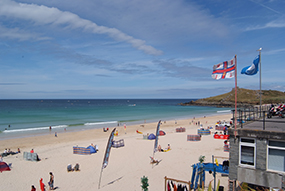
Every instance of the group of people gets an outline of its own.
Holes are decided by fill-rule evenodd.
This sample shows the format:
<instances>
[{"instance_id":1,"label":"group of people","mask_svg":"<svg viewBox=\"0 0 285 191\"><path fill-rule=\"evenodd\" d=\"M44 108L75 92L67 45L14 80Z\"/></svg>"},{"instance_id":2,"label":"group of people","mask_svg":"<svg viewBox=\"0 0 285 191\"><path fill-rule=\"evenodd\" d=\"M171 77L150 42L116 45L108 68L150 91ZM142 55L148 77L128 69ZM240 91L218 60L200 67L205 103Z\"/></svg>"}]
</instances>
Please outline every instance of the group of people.
<instances>
[{"instance_id":1,"label":"group of people","mask_svg":"<svg viewBox=\"0 0 285 191\"><path fill-rule=\"evenodd\" d=\"M169 143L166 149L162 149L161 146L162 145L158 145L157 149L159 152L163 152L167 151L171 149L170 146L170 145Z\"/></svg>"},{"instance_id":2,"label":"group of people","mask_svg":"<svg viewBox=\"0 0 285 191\"><path fill-rule=\"evenodd\" d=\"M49 173L50 177L48 184L49 186L49 190L53 190L55 189L54 186L54 176L52 172ZM41 178L39 182L40 182L40 189L41 191L45 191L45 184L43 182L43 178ZM36 188L33 184L31 187L31 191L36 191Z\"/></svg>"},{"instance_id":3,"label":"group of people","mask_svg":"<svg viewBox=\"0 0 285 191\"><path fill-rule=\"evenodd\" d=\"M9 149L5 148L4 152L1 154L1 157L4 157L5 156L17 154L21 152L19 148L18 149L16 152L14 152Z\"/></svg>"}]
</instances>

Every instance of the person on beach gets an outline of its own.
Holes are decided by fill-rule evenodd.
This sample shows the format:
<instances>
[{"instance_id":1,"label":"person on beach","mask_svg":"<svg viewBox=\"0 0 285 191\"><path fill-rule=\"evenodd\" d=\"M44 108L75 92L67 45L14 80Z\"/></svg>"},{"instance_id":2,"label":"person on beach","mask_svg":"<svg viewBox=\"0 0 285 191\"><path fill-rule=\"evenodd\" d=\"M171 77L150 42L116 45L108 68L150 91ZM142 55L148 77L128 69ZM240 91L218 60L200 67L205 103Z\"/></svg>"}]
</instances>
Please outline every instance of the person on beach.
<instances>
[{"instance_id":1,"label":"person on beach","mask_svg":"<svg viewBox=\"0 0 285 191\"><path fill-rule=\"evenodd\" d=\"M223 129L224 133L224 135L228 135L227 134L228 129L226 125L225 125Z\"/></svg>"},{"instance_id":2,"label":"person on beach","mask_svg":"<svg viewBox=\"0 0 285 191\"><path fill-rule=\"evenodd\" d=\"M34 153L34 151L35 150L31 149L30 153Z\"/></svg>"},{"instance_id":3,"label":"person on beach","mask_svg":"<svg viewBox=\"0 0 285 191\"><path fill-rule=\"evenodd\" d=\"M36 187L35 189L34 185L31 186L31 191L36 191Z\"/></svg>"},{"instance_id":4,"label":"person on beach","mask_svg":"<svg viewBox=\"0 0 285 191\"><path fill-rule=\"evenodd\" d=\"M48 182L49 186L49 190L54 190L54 176L52 172L48 173L50 174L50 181Z\"/></svg>"},{"instance_id":5,"label":"person on beach","mask_svg":"<svg viewBox=\"0 0 285 191\"><path fill-rule=\"evenodd\" d=\"M45 186L43 182L43 179L41 177L40 182L40 187L41 191L45 191Z\"/></svg>"},{"instance_id":6,"label":"person on beach","mask_svg":"<svg viewBox=\"0 0 285 191\"><path fill-rule=\"evenodd\" d=\"M159 145L157 149L159 152L163 152L163 148L162 150L161 145Z\"/></svg>"},{"instance_id":7,"label":"person on beach","mask_svg":"<svg viewBox=\"0 0 285 191\"><path fill-rule=\"evenodd\" d=\"M168 144L167 149L168 150L170 150L170 144Z\"/></svg>"}]
</instances>

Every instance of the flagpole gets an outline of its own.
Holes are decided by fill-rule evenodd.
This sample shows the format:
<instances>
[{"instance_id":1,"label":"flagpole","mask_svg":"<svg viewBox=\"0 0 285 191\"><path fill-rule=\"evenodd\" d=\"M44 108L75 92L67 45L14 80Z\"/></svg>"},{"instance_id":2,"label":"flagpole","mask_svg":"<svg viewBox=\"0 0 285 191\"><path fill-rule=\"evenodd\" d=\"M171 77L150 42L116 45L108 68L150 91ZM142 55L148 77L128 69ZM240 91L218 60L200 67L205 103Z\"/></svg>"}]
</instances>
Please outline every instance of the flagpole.
<instances>
[{"instance_id":1,"label":"flagpole","mask_svg":"<svg viewBox=\"0 0 285 191\"><path fill-rule=\"evenodd\" d=\"M234 124L235 122L235 137L236 139L236 134L237 120L237 57L235 54L235 116L234 120L235 118Z\"/></svg>"},{"instance_id":2,"label":"flagpole","mask_svg":"<svg viewBox=\"0 0 285 191\"><path fill-rule=\"evenodd\" d=\"M103 170L103 166L101 169L100 177L99 180L98 189L100 189L101 178Z\"/></svg>"},{"instance_id":3,"label":"flagpole","mask_svg":"<svg viewBox=\"0 0 285 191\"><path fill-rule=\"evenodd\" d=\"M258 48L259 54L259 67L260 73L259 71L260 75L260 118L261 116L261 111L262 101L262 97L261 82L261 52L262 48L260 48L259 50Z\"/></svg>"}]
</instances>

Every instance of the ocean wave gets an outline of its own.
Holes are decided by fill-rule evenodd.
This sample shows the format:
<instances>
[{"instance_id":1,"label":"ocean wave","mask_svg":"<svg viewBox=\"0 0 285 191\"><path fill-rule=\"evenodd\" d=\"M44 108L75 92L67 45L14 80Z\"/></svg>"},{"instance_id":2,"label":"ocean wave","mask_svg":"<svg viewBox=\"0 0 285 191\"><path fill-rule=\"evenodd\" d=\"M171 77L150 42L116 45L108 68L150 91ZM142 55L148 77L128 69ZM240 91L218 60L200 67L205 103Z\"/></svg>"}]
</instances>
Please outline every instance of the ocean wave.
<instances>
[{"instance_id":1,"label":"ocean wave","mask_svg":"<svg viewBox=\"0 0 285 191\"><path fill-rule=\"evenodd\" d=\"M83 124L85 125L101 125L113 123L119 123L116 121L108 121L106 122L102 122L88 123Z\"/></svg>"},{"instance_id":2,"label":"ocean wave","mask_svg":"<svg viewBox=\"0 0 285 191\"><path fill-rule=\"evenodd\" d=\"M222 111L217 111L217 113L226 113L227 112L228 113L232 111L230 110L220 110Z\"/></svg>"},{"instance_id":3,"label":"ocean wave","mask_svg":"<svg viewBox=\"0 0 285 191\"><path fill-rule=\"evenodd\" d=\"M42 127L32 128L20 129L4 130L3 133L7 133L18 132L35 131L40 130L47 130L51 127L47 126L49 127ZM52 126L51 125L52 129L59 128L65 128L69 126L67 125L60 125L56 126Z\"/></svg>"}]
</instances>

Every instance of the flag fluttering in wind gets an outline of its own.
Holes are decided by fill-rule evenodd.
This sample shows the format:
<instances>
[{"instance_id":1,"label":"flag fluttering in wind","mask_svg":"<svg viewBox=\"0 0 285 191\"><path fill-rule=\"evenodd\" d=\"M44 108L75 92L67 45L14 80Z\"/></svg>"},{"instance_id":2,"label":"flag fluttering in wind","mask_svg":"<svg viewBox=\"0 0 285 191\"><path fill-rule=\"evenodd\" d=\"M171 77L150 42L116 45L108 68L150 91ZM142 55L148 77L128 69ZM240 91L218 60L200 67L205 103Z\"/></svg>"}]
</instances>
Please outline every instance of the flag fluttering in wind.
<instances>
[{"instance_id":1,"label":"flag fluttering in wind","mask_svg":"<svg viewBox=\"0 0 285 191\"><path fill-rule=\"evenodd\" d=\"M109 137L109 140L108 140L106 149L105 154L103 161L103 162L102 166L99 180L98 189L100 189L101 178L103 169L107 167L108 163L108 161L109 157L112 144L114 136L114 135L116 128L114 128Z\"/></svg>"},{"instance_id":2,"label":"flag fluttering in wind","mask_svg":"<svg viewBox=\"0 0 285 191\"><path fill-rule=\"evenodd\" d=\"M156 137L154 145L154 153L157 151L158 139L160 126L161 120L158 122L156 133Z\"/></svg>"},{"instance_id":3,"label":"flag fluttering in wind","mask_svg":"<svg viewBox=\"0 0 285 191\"><path fill-rule=\"evenodd\" d=\"M218 80L218 79L233 78L235 77L235 60L234 58L228 61L223 62L213 66L213 69L212 78Z\"/></svg>"},{"instance_id":4,"label":"flag fluttering in wind","mask_svg":"<svg viewBox=\"0 0 285 191\"><path fill-rule=\"evenodd\" d=\"M108 164L108 161L109 157L112 144L114 136L114 131L115 133L116 128L114 128L110 135L107 145L104 158L102 168L106 168Z\"/></svg>"},{"instance_id":5,"label":"flag fluttering in wind","mask_svg":"<svg viewBox=\"0 0 285 191\"><path fill-rule=\"evenodd\" d=\"M257 55L253 61L253 64L249 66L243 68L241 72L241 74L251 75L255 75L259 70L258 67L260 59L260 58L259 54L258 57Z\"/></svg>"}]
</instances>

